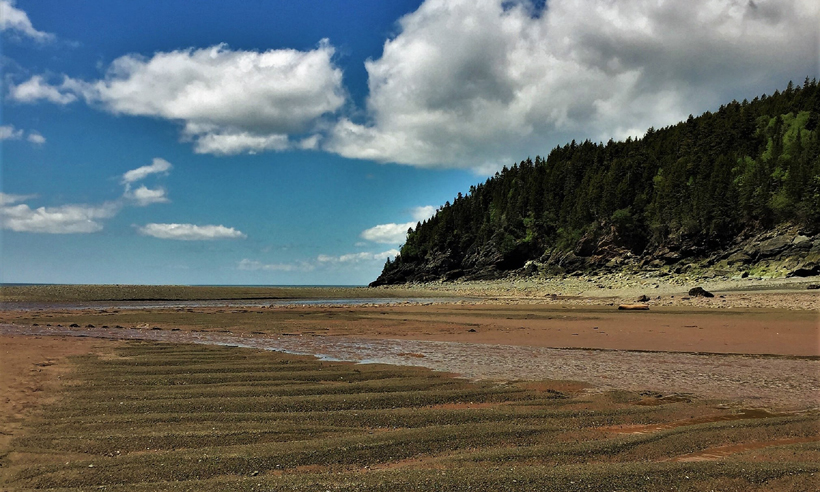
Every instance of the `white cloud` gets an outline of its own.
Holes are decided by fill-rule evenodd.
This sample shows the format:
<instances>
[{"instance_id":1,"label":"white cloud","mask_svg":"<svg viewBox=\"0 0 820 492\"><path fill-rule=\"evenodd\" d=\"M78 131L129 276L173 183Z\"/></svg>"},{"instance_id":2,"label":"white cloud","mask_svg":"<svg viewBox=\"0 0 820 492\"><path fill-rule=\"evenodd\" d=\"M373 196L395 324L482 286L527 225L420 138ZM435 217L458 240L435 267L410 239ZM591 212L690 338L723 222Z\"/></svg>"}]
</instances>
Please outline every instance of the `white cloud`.
<instances>
[{"instance_id":1,"label":"white cloud","mask_svg":"<svg viewBox=\"0 0 820 492\"><path fill-rule=\"evenodd\" d=\"M314 266L306 262L290 263L264 264L258 261L246 259L242 259L239 263L237 268L240 270L249 271L281 271L285 272L302 271L311 271L315 269Z\"/></svg>"},{"instance_id":2,"label":"white cloud","mask_svg":"<svg viewBox=\"0 0 820 492\"><path fill-rule=\"evenodd\" d=\"M352 263L383 261L390 257L395 257L399 252L396 248L382 252L375 253L365 252L345 254L340 256L320 255L317 258L317 262L325 264Z\"/></svg>"},{"instance_id":3,"label":"white cloud","mask_svg":"<svg viewBox=\"0 0 820 492\"><path fill-rule=\"evenodd\" d=\"M322 137L318 134L314 134L301 140L297 145L298 148L305 150L317 150L319 147L319 143Z\"/></svg>"},{"instance_id":4,"label":"white cloud","mask_svg":"<svg viewBox=\"0 0 820 492\"><path fill-rule=\"evenodd\" d=\"M27 137L28 142L38 145L43 145L46 141L45 137L43 136L38 132L34 131L30 131Z\"/></svg>"},{"instance_id":5,"label":"white cloud","mask_svg":"<svg viewBox=\"0 0 820 492\"><path fill-rule=\"evenodd\" d=\"M0 0L0 31L12 31L29 37L38 41L48 41L54 39L54 35L52 34L36 30L33 26L26 12L15 7L15 0Z\"/></svg>"},{"instance_id":6,"label":"white cloud","mask_svg":"<svg viewBox=\"0 0 820 492\"><path fill-rule=\"evenodd\" d=\"M172 166L165 160L156 157L151 165L138 168L125 173L122 178L125 188L122 196L114 201L106 202L100 205L70 204L54 207L41 207L33 209L28 204L20 203L35 197L34 195L20 195L0 193L0 228L21 232L66 234L67 233L92 233L104 229L101 221L114 217L125 205L145 206L156 203L165 203L170 202L164 188L150 189L143 185L132 191L131 184L152 174L167 173ZM144 234L179 239L209 239L246 237L241 232L221 226L196 226L185 224L149 224L139 230ZM28 140L37 143L36 135L45 141L39 133L30 132ZM0 127L1 133L4 127Z\"/></svg>"},{"instance_id":7,"label":"white cloud","mask_svg":"<svg viewBox=\"0 0 820 492\"><path fill-rule=\"evenodd\" d=\"M57 234L80 233L90 233L100 231L103 227L99 220L111 218L121 209L119 204L112 202L97 206L87 205L65 205L57 207L43 207L32 209L26 204L10 205L29 197L10 195L3 195L0 200L4 204L0 208L0 222L2 228L20 232L48 233Z\"/></svg>"},{"instance_id":8,"label":"white cloud","mask_svg":"<svg viewBox=\"0 0 820 492\"><path fill-rule=\"evenodd\" d=\"M414 220L418 222L422 222L430 218L435 215L437 208L431 205L415 207L411 210L411 214Z\"/></svg>"},{"instance_id":9,"label":"white cloud","mask_svg":"<svg viewBox=\"0 0 820 492\"><path fill-rule=\"evenodd\" d=\"M189 49L156 53L150 58L134 55L126 55L113 61L102 80L87 82L66 77L59 86L47 85L40 75L12 88L9 93L12 99L21 102L32 102L42 99L65 105L80 97L113 113L161 118L181 123L183 139L195 141L195 151L201 153L226 154L279 150L311 143L310 139L292 145L288 136L310 132L322 117L336 112L345 103L346 95L342 85L342 71L332 61L335 49L324 39L315 50L299 51L290 49L270 50L264 52L232 50L223 44L203 49Z\"/></svg>"},{"instance_id":10,"label":"white cloud","mask_svg":"<svg viewBox=\"0 0 820 492\"><path fill-rule=\"evenodd\" d=\"M156 203L167 203L170 201L167 196L166 191L162 188L154 189L150 189L143 185L135 190L127 190L123 196L134 203L139 206L145 206Z\"/></svg>"},{"instance_id":11,"label":"white cloud","mask_svg":"<svg viewBox=\"0 0 820 492\"><path fill-rule=\"evenodd\" d=\"M23 134L23 130L16 129L13 125L4 125L0 127L0 141L5 140L16 140L22 138Z\"/></svg>"},{"instance_id":12,"label":"white cloud","mask_svg":"<svg viewBox=\"0 0 820 492\"><path fill-rule=\"evenodd\" d=\"M289 142L288 135L284 134L264 135L256 135L246 132L242 132L233 134L215 133L210 133L200 136L196 141L194 149L196 153L202 154L233 155L245 152L252 153L256 153L271 150L281 151L286 149L290 146Z\"/></svg>"},{"instance_id":13,"label":"white cloud","mask_svg":"<svg viewBox=\"0 0 820 492\"><path fill-rule=\"evenodd\" d=\"M21 129L14 128L14 125L2 125L0 128L0 141L7 140L18 140L22 139L25 132ZM47 140L38 131L29 131L26 140L31 143L38 145L44 144Z\"/></svg>"},{"instance_id":14,"label":"white cloud","mask_svg":"<svg viewBox=\"0 0 820 492\"><path fill-rule=\"evenodd\" d=\"M27 200L35 197L35 195L21 195L11 194L0 192L0 206L10 205L11 204Z\"/></svg>"},{"instance_id":15,"label":"white cloud","mask_svg":"<svg viewBox=\"0 0 820 492\"><path fill-rule=\"evenodd\" d=\"M400 244L405 242L408 229L415 228L418 222L423 222L436 214L436 207L430 205L411 208L409 211L414 220L406 223L390 223L377 225L362 232L359 236L368 241L385 244Z\"/></svg>"},{"instance_id":16,"label":"white cloud","mask_svg":"<svg viewBox=\"0 0 820 492\"><path fill-rule=\"evenodd\" d=\"M185 240L205 240L228 239L239 239L248 237L243 233L233 228L229 228L222 225L206 225L202 226L191 224L178 224L172 223L168 224L154 223L150 223L137 229L140 234L154 237L162 239Z\"/></svg>"},{"instance_id":17,"label":"white cloud","mask_svg":"<svg viewBox=\"0 0 820 492\"><path fill-rule=\"evenodd\" d=\"M416 222L409 222L407 223L391 223L378 225L363 231L360 235L363 239L374 242L385 244L402 244L405 240L408 229L416 226Z\"/></svg>"},{"instance_id":18,"label":"white cloud","mask_svg":"<svg viewBox=\"0 0 820 492\"><path fill-rule=\"evenodd\" d=\"M143 179L152 174L168 174L172 166L169 162L161 158L154 158L151 165L142 166L132 170L127 171L122 178L122 183L127 185Z\"/></svg>"},{"instance_id":19,"label":"white cloud","mask_svg":"<svg viewBox=\"0 0 820 492\"><path fill-rule=\"evenodd\" d=\"M37 75L32 77L27 81L18 85L10 85L9 92L10 99L24 103L33 103L41 100L45 100L56 104L65 105L76 101L78 98L76 94L78 85L65 77L62 84L58 86L51 85L44 81L42 76Z\"/></svg>"},{"instance_id":20,"label":"white cloud","mask_svg":"<svg viewBox=\"0 0 820 492\"><path fill-rule=\"evenodd\" d=\"M537 153L542 154L572 138L602 140L643 133L649 126L662 127L737 97L753 96L818 73L820 5L816 0L705 0L681 2L660 2L645 0L549 0L541 13L527 0L427 0L414 12L400 19L400 34L385 43L381 58L365 62L369 77L368 120L361 124L342 117L325 141L324 148L344 156L424 166L468 167L487 171Z\"/></svg>"}]
</instances>

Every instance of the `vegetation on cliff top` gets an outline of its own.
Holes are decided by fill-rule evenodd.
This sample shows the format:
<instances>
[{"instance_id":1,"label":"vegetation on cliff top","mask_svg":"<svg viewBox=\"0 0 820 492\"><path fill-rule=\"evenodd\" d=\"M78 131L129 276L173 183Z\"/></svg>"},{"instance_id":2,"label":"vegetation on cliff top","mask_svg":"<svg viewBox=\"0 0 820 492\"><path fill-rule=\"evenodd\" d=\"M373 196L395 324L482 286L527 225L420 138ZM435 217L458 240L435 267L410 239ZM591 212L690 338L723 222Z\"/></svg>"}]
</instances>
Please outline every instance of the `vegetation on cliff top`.
<instances>
[{"instance_id":1,"label":"vegetation on cliff top","mask_svg":"<svg viewBox=\"0 0 820 492\"><path fill-rule=\"evenodd\" d=\"M783 223L796 224L815 234L820 227L820 90L816 80L806 79L802 87L789 83L785 91L724 105L719 109L660 130L650 128L642 139L606 143L574 142L553 149L545 159L539 156L502 170L440 208L436 215L408 232L407 239L395 261L388 260L376 284L424 279L413 275L414 268L435 263L434 274L444 278L459 278L481 263L491 263L499 271L513 270L548 254L581 250L608 234L613 246L638 256L684 239L708 249L719 249L742 234L758 233Z\"/></svg>"}]
</instances>

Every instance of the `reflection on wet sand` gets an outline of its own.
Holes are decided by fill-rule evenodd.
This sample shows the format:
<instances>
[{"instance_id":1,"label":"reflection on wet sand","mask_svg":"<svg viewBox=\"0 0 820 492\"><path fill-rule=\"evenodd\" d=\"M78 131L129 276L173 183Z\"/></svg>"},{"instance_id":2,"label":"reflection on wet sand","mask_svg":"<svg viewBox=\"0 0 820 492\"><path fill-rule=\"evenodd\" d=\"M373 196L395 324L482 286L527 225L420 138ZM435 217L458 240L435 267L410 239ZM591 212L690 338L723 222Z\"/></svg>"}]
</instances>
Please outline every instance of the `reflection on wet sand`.
<instances>
[{"instance_id":1,"label":"reflection on wet sand","mask_svg":"<svg viewBox=\"0 0 820 492\"><path fill-rule=\"evenodd\" d=\"M267 336L260 334L242 334L121 328L117 329L26 326L1 324L0 334L66 336L228 345L309 355L329 360L421 366L436 370L454 373L473 379L514 380L534 380L555 379L584 381L593 385L592 391L612 389L649 390L708 398L736 400L745 404L786 408L807 408L820 406L820 361L815 359L760 356L570 349L450 342L318 336Z\"/></svg>"}]
</instances>

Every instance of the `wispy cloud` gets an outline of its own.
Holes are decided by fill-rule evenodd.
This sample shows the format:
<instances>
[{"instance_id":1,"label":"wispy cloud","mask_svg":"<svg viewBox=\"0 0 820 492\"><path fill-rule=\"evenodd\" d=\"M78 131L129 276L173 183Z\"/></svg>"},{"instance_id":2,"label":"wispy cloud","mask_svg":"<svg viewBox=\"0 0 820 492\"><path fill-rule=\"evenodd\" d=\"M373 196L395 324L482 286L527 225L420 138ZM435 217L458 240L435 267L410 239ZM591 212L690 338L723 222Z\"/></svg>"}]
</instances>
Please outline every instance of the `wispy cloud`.
<instances>
[{"instance_id":1,"label":"wispy cloud","mask_svg":"<svg viewBox=\"0 0 820 492\"><path fill-rule=\"evenodd\" d=\"M4 193L0 192L0 206L3 206L12 204L27 200L36 197L36 195L20 195Z\"/></svg>"},{"instance_id":2,"label":"wispy cloud","mask_svg":"<svg viewBox=\"0 0 820 492\"><path fill-rule=\"evenodd\" d=\"M354 263L381 261L385 261L387 258L394 257L400 252L394 248L386 251L374 253L368 252L351 253L338 256L326 255L319 255L317 258L317 262L325 264Z\"/></svg>"},{"instance_id":3,"label":"wispy cloud","mask_svg":"<svg viewBox=\"0 0 820 492\"><path fill-rule=\"evenodd\" d=\"M14 0L0 0L0 31L7 32L13 32L33 39L42 42L53 40L56 37L52 34L40 31L34 28L27 14L23 10L16 8Z\"/></svg>"},{"instance_id":4,"label":"wispy cloud","mask_svg":"<svg viewBox=\"0 0 820 492\"><path fill-rule=\"evenodd\" d=\"M145 206L157 203L167 203L170 201L164 188L150 189L143 185L133 191L131 188L132 184L136 182L144 179L151 175L158 174L167 175L173 166L167 161L161 158L154 158L151 165L142 166L124 173L121 180L125 187L123 198L133 204L140 206Z\"/></svg>"},{"instance_id":5,"label":"wispy cloud","mask_svg":"<svg viewBox=\"0 0 820 492\"><path fill-rule=\"evenodd\" d=\"M311 271L315 269L315 266L307 262L285 263L266 264L255 260L243 259L238 264L237 269L245 271L278 271L283 272L306 271Z\"/></svg>"},{"instance_id":6,"label":"wispy cloud","mask_svg":"<svg viewBox=\"0 0 820 492\"><path fill-rule=\"evenodd\" d=\"M193 224L159 223L150 223L143 226L136 228L140 234L157 238L164 239L192 241L227 239L242 239L248 237L243 233L233 228L226 227L222 225L197 225Z\"/></svg>"},{"instance_id":7,"label":"wispy cloud","mask_svg":"<svg viewBox=\"0 0 820 492\"><path fill-rule=\"evenodd\" d=\"M121 197L113 201L107 201L100 205L86 204L69 204L52 207L43 207L33 208L24 202L37 197L33 195L20 195L0 193L0 228L20 232L61 234L78 233L94 233L103 229L103 221L115 217L124 206L145 206L157 203L166 203L170 201L164 188L150 189L143 185L133 190L131 184L152 174L165 173L171 168L171 164L157 157L151 165L142 167L126 172L122 178L125 188ZM8 134L19 139L23 132L10 126L0 127L0 136ZM229 231L207 229L217 226L206 226L205 230L195 230L189 234L217 234L230 235ZM34 144L40 143L39 139L46 140L38 134L32 132L28 138Z\"/></svg>"},{"instance_id":8,"label":"wispy cloud","mask_svg":"<svg viewBox=\"0 0 820 492\"><path fill-rule=\"evenodd\" d=\"M122 180L123 184L129 184L143 179L152 174L168 174L172 166L169 162L161 158L154 158L151 165L142 166L138 168L128 171L123 175Z\"/></svg>"}]
</instances>

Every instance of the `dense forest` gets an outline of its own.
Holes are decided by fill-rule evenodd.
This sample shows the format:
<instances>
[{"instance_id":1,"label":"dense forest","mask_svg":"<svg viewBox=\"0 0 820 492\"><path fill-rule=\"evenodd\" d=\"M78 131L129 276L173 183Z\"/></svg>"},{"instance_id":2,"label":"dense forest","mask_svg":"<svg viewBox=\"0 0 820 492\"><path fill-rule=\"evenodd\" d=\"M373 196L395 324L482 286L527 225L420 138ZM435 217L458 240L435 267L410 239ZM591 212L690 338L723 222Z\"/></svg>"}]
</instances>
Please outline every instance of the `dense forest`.
<instances>
[{"instance_id":1,"label":"dense forest","mask_svg":"<svg viewBox=\"0 0 820 492\"><path fill-rule=\"evenodd\" d=\"M435 216L410 230L397 258L387 262L376 284L445 279L499 277L534 260L562 266L564 270L593 267L594 263L572 260L597 255L607 259L605 250L639 258L660 250L679 249L684 242L700 252L718 249L739 238L784 224L799 225L815 235L820 228L820 90L816 80L806 79L802 87L790 83L784 91L722 106L717 110L662 129L650 128L643 138L608 143L572 142L552 150L546 158L527 159L501 171L442 206Z\"/></svg>"}]
</instances>

